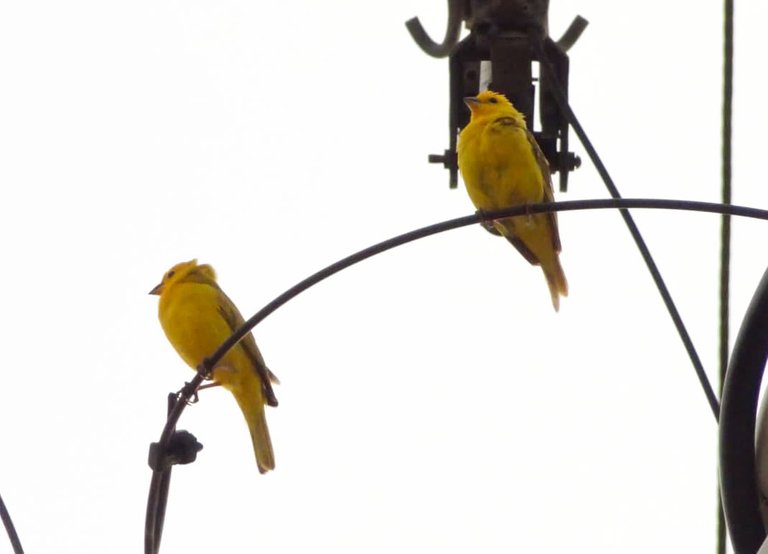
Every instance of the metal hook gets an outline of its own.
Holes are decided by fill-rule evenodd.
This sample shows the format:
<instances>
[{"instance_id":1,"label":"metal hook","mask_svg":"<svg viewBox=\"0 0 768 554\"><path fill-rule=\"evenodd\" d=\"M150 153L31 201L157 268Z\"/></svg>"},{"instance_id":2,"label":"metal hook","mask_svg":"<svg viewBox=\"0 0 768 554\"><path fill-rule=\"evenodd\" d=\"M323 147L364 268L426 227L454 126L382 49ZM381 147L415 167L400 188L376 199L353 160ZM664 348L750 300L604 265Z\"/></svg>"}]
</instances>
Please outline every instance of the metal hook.
<instances>
[{"instance_id":1,"label":"metal hook","mask_svg":"<svg viewBox=\"0 0 768 554\"><path fill-rule=\"evenodd\" d=\"M568 28L557 42L557 45L566 53L575 43L581 35L589 23L586 19L579 15L577 15Z\"/></svg>"},{"instance_id":2,"label":"metal hook","mask_svg":"<svg viewBox=\"0 0 768 554\"><path fill-rule=\"evenodd\" d=\"M451 52L458 42L460 34L461 17L460 0L448 0L448 17L446 33L445 37L442 43L437 43L432 40L427 33L417 17L414 17L406 21L405 25L414 40L426 54L438 58L447 57Z\"/></svg>"}]
</instances>

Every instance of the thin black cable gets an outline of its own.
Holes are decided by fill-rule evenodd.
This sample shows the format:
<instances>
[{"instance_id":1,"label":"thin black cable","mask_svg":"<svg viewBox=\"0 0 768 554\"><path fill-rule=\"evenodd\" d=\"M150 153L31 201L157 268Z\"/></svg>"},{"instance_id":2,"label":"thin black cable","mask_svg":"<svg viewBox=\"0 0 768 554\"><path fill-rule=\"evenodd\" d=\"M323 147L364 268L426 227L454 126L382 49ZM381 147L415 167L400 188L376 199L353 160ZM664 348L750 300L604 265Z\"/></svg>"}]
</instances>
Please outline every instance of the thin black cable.
<instances>
[{"instance_id":1,"label":"thin black cable","mask_svg":"<svg viewBox=\"0 0 768 554\"><path fill-rule=\"evenodd\" d=\"M370 257L413 241L446 231L478 223L517 215L597 209L664 209L735 215L745 217L768 220L768 210L734 205L725 206L717 203L663 199L590 199L581 200L533 204L456 218L425 227L397 236L364 249L338 261L317 272L293 286L262 308L234 333L208 358L201 363L195 378L184 386L179 393L179 401L169 415L159 441L162 446L166 443L182 412L198 387L224 355L259 323L278 308L309 288L336 273Z\"/></svg>"},{"instance_id":2,"label":"thin black cable","mask_svg":"<svg viewBox=\"0 0 768 554\"><path fill-rule=\"evenodd\" d=\"M23 549L21 543L10 515L4 502L0 495L0 518L2 521L8 535L14 554L23 554Z\"/></svg>"},{"instance_id":3,"label":"thin black cable","mask_svg":"<svg viewBox=\"0 0 768 554\"><path fill-rule=\"evenodd\" d=\"M147 508L145 520L145 546L144 548L145 554L158 554L160 543L164 518L165 506L166 508L171 472L171 468L161 470L153 470L148 498Z\"/></svg>"},{"instance_id":4,"label":"thin black cable","mask_svg":"<svg viewBox=\"0 0 768 554\"><path fill-rule=\"evenodd\" d=\"M724 0L724 46L722 124L722 159L721 163L722 179L722 187L721 200L723 204L731 204L732 198L732 129L734 33L733 16L734 4L733 0ZM727 369L729 352L729 297L731 246L731 215L723 214L721 218L721 241L719 287L720 306L719 315L719 392L721 399ZM721 496L718 488L717 501L717 554L726 554L727 542L727 531Z\"/></svg>"},{"instance_id":5,"label":"thin black cable","mask_svg":"<svg viewBox=\"0 0 768 554\"><path fill-rule=\"evenodd\" d=\"M452 219L415 230L373 245L328 266L293 286L266 305L234 333L208 358L199 366L197 376L180 391L179 397L180 401L171 412L159 443L165 444L187 403L192 397L197 388L225 354L267 316L305 290L338 272L370 257L413 241L446 231L478 223L517 215L597 209L664 209L735 215L745 217L768 220L768 210L734 205L725 206L718 203L660 199L593 199L533 204ZM713 408L715 414L718 410L718 402L715 397ZM704 374L705 386L711 390L711 386Z\"/></svg>"},{"instance_id":6,"label":"thin black cable","mask_svg":"<svg viewBox=\"0 0 768 554\"><path fill-rule=\"evenodd\" d=\"M178 392L178 400L169 414L158 443L162 447L166 447L182 413L202 382L225 354L257 325L278 308L319 282L363 260L410 242L446 231L505 217L550 212L586 210L593 209L667 209L721 214L726 213L737 216L768 220L768 210L741 206L702 202L665 199L593 199L583 200L533 204L452 219L405 233L368 247L338 261L311 275L290 288L270 302L250 318L237 330L208 358L201 363L194 378ZM153 471L148 500L145 530L145 553L157 554L159 545L155 533L158 528L156 517L164 511L167 498L167 481L164 485L161 471ZM716 399L712 412L719 413L719 406Z\"/></svg>"},{"instance_id":7,"label":"thin black cable","mask_svg":"<svg viewBox=\"0 0 768 554\"><path fill-rule=\"evenodd\" d=\"M145 554L158 554L163 530L172 470L172 465L159 469L153 469L153 472L145 520ZM170 393L167 400L167 414L171 413L178 402L177 394ZM175 431L175 425L170 431Z\"/></svg>"},{"instance_id":8,"label":"thin black cable","mask_svg":"<svg viewBox=\"0 0 768 554\"><path fill-rule=\"evenodd\" d=\"M718 399L706 375L704 368L687 330L657 266L638 228L629 212L623 209L620 212L650 272L678 332L693 365L696 373L716 420L719 420L718 405ZM621 195L598 154L585 132L567 101L556 74L544 50L542 41L532 37L531 43L535 49L541 65L553 84L551 91L559 107L563 112L579 138L601 177L612 198L620 199Z\"/></svg>"}]
</instances>

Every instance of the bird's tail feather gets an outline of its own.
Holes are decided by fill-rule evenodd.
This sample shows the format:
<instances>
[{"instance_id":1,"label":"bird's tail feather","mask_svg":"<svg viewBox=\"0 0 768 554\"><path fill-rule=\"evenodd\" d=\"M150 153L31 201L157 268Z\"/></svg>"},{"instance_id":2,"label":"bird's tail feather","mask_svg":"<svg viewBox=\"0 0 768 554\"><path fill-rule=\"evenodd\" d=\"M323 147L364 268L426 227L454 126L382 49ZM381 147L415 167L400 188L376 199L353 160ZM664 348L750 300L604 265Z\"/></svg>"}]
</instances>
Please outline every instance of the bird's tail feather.
<instances>
[{"instance_id":1,"label":"bird's tail feather","mask_svg":"<svg viewBox=\"0 0 768 554\"><path fill-rule=\"evenodd\" d=\"M506 237L530 263L541 266L546 277L555 311L559 311L559 297L568 295L568 284L563 270L559 260L559 240L553 239L552 233L556 232L550 225L547 219L542 216L534 216L530 218L525 216L502 220L503 224L500 229Z\"/></svg>"},{"instance_id":2,"label":"bird's tail feather","mask_svg":"<svg viewBox=\"0 0 768 554\"><path fill-rule=\"evenodd\" d=\"M556 253L551 262L547 263L542 263L541 266L545 275L550 292L553 306L555 311L559 311L559 300L560 296L568 296L568 283L558 257Z\"/></svg>"},{"instance_id":3,"label":"bird's tail feather","mask_svg":"<svg viewBox=\"0 0 768 554\"><path fill-rule=\"evenodd\" d=\"M232 391L244 415L249 429L259 472L264 473L275 468L275 462L273 449L265 415L265 409L263 397L259 392L260 382L255 379L254 384L255 390L248 390L248 386L245 390Z\"/></svg>"}]
</instances>

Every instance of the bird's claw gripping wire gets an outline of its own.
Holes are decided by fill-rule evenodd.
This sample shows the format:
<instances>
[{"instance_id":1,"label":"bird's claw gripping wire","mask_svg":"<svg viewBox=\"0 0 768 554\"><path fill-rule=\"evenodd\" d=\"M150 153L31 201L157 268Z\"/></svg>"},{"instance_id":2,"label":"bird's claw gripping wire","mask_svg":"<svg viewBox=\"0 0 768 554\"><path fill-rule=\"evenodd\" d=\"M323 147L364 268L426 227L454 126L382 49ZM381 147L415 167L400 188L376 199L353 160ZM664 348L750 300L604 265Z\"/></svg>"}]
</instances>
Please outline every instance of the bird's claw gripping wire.
<instances>
[{"instance_id":1,"label":"bird's claw gripping wire","mask_svg":"<svg viewBox=\"0 0 768 554\"><path fill-rule=\"evenodd\" d=\"M180 390L176 392L176 397L177 401L184 401L188 405L197 404L195 403L199 402L198 387L194 382L185 382L184 386Z\"/></svg>"},{"instance_id":2,"label":"bird's claw gripping wire","mask_svg":"<svg viewBox=\"0 0 768 554\"><path fill-rule=\"evenodd\" d=\"M202 385L194 381L190 382L186 382L182 389L176 393L178 400L183 400L189 405L197 403L199 399L198 391L207 388L215 387L221 385L218 383L211 383ZM268 371L258 371L263 383L263 391L267 405L274 407L278 407L278 401L271 384ZM213 380L213 371L209 369L210 364L206 358L197 368L198 374L204 380Z\"/></svg>"},{"instance_id":3,"label":"bird's claw gripping wire","mask_svg":"<svg viewBox=\"0 0 768 554\"><path fill-rule=\"evenodd\" d=\"M530 209L530 204L526 202L525 205L525 209L526 223L530 225L531 224L533 223L533 214Z\"/></svg>"},{"instance_id":4,"label":"bird's claw gripping wire","mask_svg":"<svg viewBox=\"0 0 768 554\"><path fill-rule=\"evenodd\" d=\"M494 225L494 220L488 220L484 219L479 222L483 228L490 233L497 236L501 236L501 234ZM477 216L482 218L485 217L487 212L484 210L479 209L475 212Z\"/></svg>"},{"instance_id":5,"label":"bird's claw gripping wire","mask_svg":"<svg viewBox=\"0 0 768 554\"><path fill-rule=\"evenodd\" d=\"M202 376L203 380L209 381L213 379L213 368L212 368L208 358L205 358L200 365L197 366L197 372Z\"/></svg>"},{"instance_id":6,"label":"bird's claw gripping wire","mask_svg":"<svg viewBox=\"0 0 768 554\"><path fill-rule=\"evenodd\" d=\"M148 459L148 464L153 471L164 471L168 469L173 465L182 464L189 464L196 460L197 453L203 449L203 445L197 441L196 437L187 431L175 431L171 436L166 447L159 443L154 442L150 444Z\"/></svg>"}]
</instances>

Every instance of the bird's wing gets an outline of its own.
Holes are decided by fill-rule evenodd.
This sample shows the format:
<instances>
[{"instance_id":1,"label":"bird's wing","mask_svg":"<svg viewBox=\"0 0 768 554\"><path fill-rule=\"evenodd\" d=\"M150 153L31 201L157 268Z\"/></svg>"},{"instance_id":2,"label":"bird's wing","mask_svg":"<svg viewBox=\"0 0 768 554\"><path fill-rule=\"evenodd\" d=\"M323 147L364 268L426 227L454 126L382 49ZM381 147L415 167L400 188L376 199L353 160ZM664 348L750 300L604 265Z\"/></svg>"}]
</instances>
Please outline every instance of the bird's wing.
<instances>
[{"instance_id":1,"label":"bird's wing","mask_svg":"<svg viewBox=\"0 0 768 554\"><path fill-rule=\"evenodd\" d=\"M554 202L554 197L549 164L531 132L527 129L525 121L506 115L495 118L491 124L492 131L501 132L512 127L524 130L528 141L540 170L543 182L543 202ZM507 240L514 246L527 261L534 265L541 263L521 239L513 236L506 236ZM557 214L549 211L546 215L552 230L552 245L556 252L561 252L561 247L557 219Z\"/></svg>"},{"instance_id":2,"label":"bird's wing","mask_svg":"<svg viewBox=\"0 0 768 554\"><path fill-rule=\"evenodd\" d=\"M254 369L261 379L264 392L267 403L271 406L277 406L278 402L271 385L273 383L279 383L278 379L267 367L255 341L255 339L250 332L240 342ZM223 319L226 321L232 333L242 326L245 322L242 316L235 306L223 291L216 285L225 302L219 304L218 310Z\"/></svg>"},{"instance_id":3,"label":"bird's wing","mask_svg":"<svg viewBox=\"0 0 768 554\"><path fill-rule=\"evenodd\" d=\"M540 265L540 261L532 251L528 247L522 240L515 236L509 235L504 235L508 242L512 244L518 251L530 264L535 265Z\"/></svg>"},{"instance_id":4,"label":"bird's wing","mask_svg":"<svg viewBox=\"0 0 768 554\"><path fill-rule=\"evenodd\" d=\"M510 116L501 116L494 119L491 123L491 130L495 130L498 131L507 127L512 127L525 128L524 122L521 126L521 123L514 118Z\"/></svg>"},{"instance_id":5,"label":"bird's wing","mask_svg":"<svg viewBox=\"0 0 768 554\"><path fill-rule=\"evenodd\" d=\"M543 178L543 186L544 202L554 202L554 196L551 175L548 162L536 141L532 133L526 129L526 136L534 154ZM552 242L554 250L559 253L561 250L561 244L559 234L557 216L557 212L548 212L547 214L552 230Z\"/></svg>"}]
</instances>

